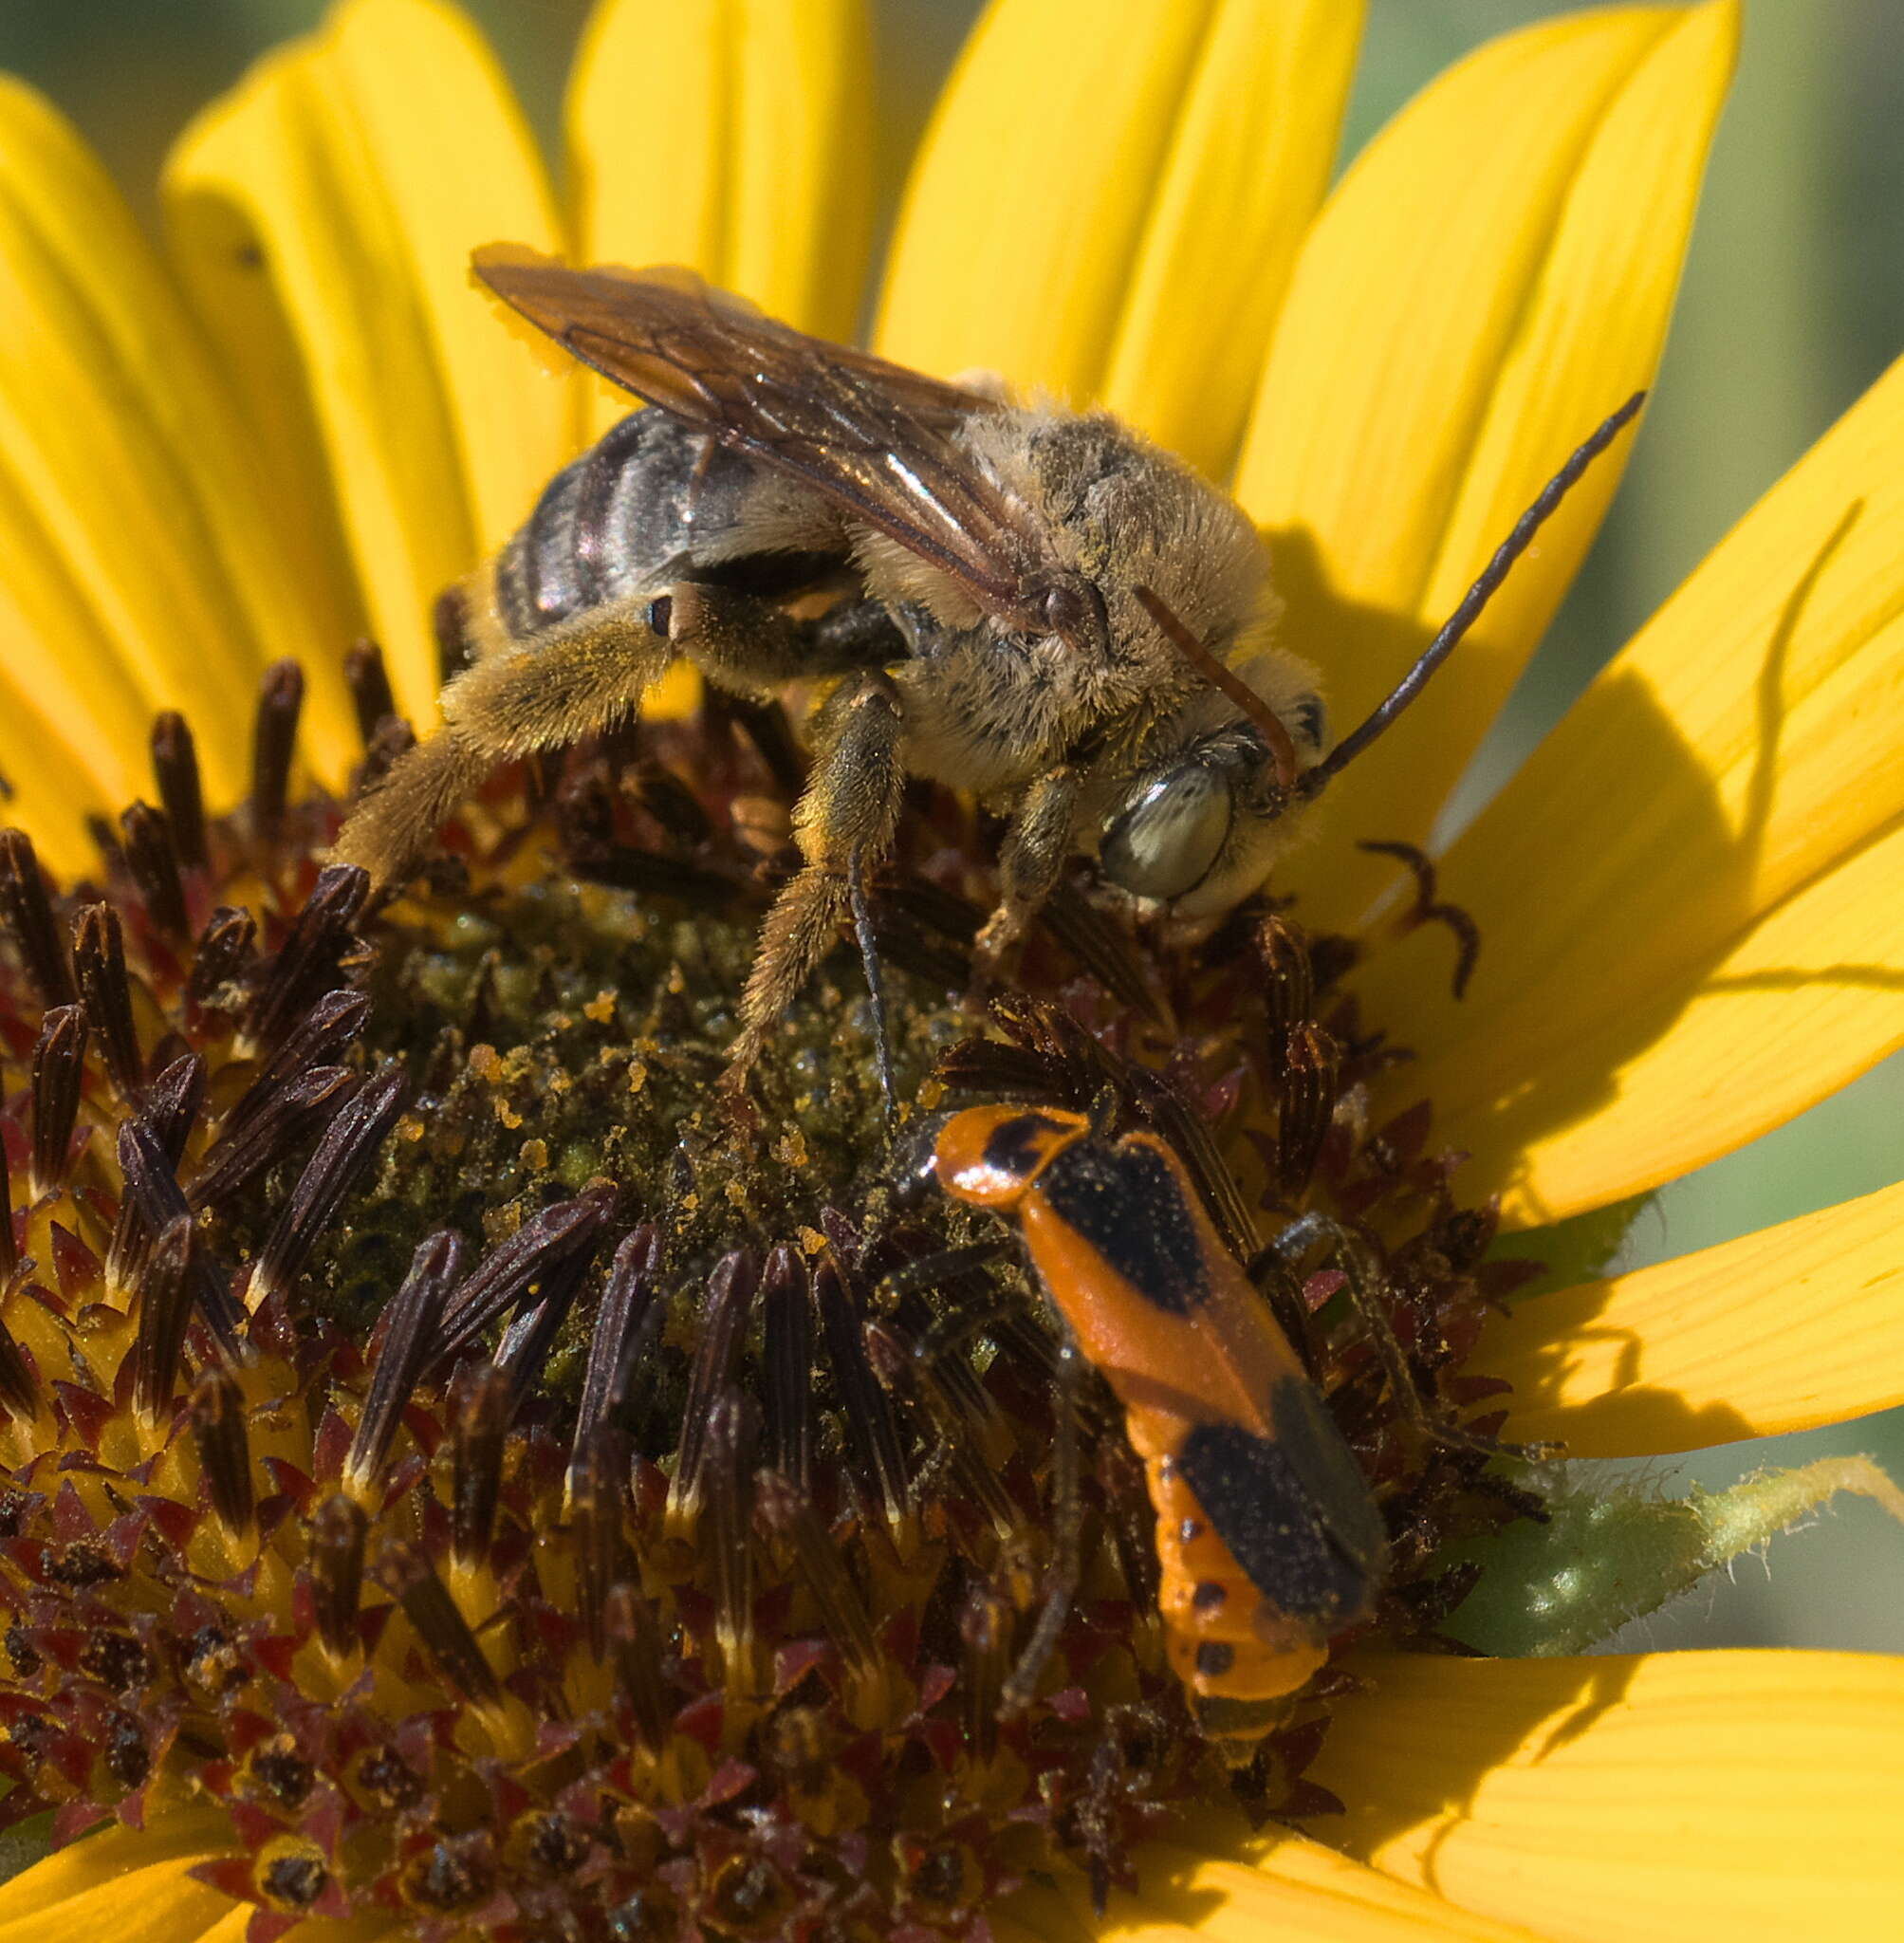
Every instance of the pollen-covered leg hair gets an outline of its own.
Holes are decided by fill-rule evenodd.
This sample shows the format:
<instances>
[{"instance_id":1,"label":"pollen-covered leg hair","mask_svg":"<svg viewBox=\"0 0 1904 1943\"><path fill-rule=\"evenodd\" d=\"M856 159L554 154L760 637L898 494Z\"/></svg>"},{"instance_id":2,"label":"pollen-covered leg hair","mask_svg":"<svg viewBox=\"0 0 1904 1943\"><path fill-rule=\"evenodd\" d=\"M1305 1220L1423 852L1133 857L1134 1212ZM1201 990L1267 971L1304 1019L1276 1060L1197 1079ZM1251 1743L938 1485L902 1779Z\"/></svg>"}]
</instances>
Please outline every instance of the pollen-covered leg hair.
<instances>
[{"instance_id":1,"label":"pollen-covered leg hair","mask_svg":"<svg viewBox=\"0 0 1904 1943\"><path fill-rule=\"evenodd\" d=\"M834 941L841 919L847 911L851 872L873 870L888 853L894 841L905 780L901 754L902 724L897 694L884 675L865 673L835 691L815 725L820 756L795 815L795 835L806 861L798 876L783 889L768 914L741 1005L742 1028L733 1045L724 1084L737 1091L771 1034Z\"/></svg>"},{"instance_id":2,"label":"pollen-covered leg hair","mask_svg":"<svg viewBox=\"0 0 1904 1943\"><path fill-rule=\"evenodd\" d=\"M553 632L532 646L491 652L449 683L442 693L443 726L435 735L406 752L355 809L338 838L333 860L366 868L376 887L401 879L414 866L443 822L493 768L611 725L638 706L642 694L663 673L673 651L646 620L645 604L600 611L583 623Z\"/></svg>"},{"instance_id":3,"label":"pollen-covered leg hair","mask_svg":"<svg viewBox=\"0 0 1904 1943\"><path fill-rule=\"evenodd\" d=\"M1070 845L1070 837L1082 780L1081 768L1063 764L1045 773L1030 786L1015 811L1000 854L1001 901L980 932L974 947L974 987L982 990L990 982L1007 953L1023 934L1056 884Z\"/></svg>"}]
</instances>

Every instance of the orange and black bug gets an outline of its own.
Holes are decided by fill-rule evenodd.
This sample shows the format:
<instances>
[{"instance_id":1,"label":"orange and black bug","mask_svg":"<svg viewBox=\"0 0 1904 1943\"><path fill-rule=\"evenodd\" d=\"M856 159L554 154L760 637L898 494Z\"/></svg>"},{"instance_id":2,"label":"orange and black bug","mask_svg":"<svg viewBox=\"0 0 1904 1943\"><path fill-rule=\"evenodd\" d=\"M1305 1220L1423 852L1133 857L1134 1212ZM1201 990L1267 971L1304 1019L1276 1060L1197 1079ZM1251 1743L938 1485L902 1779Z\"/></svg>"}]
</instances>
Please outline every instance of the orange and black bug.
<instances>
[{"instance_id":1,"label":"orange and black bug","mask_svg":"<svg viewBox=\"0 0 1904 1943\"><path fill-rule=\"evenodd\" d=\"M1387 1574L1387 1534L1363 1475L1266 1303L1220 1241L1179 1159L1156 1135L1137 1130L1114 1138L1097 1119L1055 1108L994 1105L958 1112L937 1133L932 1167L947 1193L1017 1220L1031 1262L1082 1357L1102 1374L1125 1412L1130 1441L1145 1464L1161 1572L1159 1604L1172 1665L1213 1732L1235 1733L1265 1718L1262 1706L1298 1691L1326 1660L1330 1639L1370 1617Z\"/></svg>"}]
</instances>

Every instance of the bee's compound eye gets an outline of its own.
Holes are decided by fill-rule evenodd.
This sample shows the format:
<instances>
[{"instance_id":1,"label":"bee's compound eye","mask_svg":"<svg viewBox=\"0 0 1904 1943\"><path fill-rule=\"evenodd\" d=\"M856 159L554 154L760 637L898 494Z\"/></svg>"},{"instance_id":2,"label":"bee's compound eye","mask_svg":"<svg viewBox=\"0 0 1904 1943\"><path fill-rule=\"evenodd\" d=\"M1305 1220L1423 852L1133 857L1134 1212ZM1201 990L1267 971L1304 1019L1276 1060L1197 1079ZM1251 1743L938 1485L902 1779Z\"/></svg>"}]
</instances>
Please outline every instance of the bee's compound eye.
<instances>
[{"instance_id":1,"label":"bee's compound eye","mask_svg":"<svg viewBox=\"0 0 1904 1943\"><path fill-rule=\"evenodd\" d=\"M1232 801L1229 779L1220 771L1190 763L1153 776L1138 786L1105 824L1100 854L1101 867L1109 880L1138 897L1165 899L1185 896L1207 877L1220 854L1231 822Z\"/></svg>"},{"instance_id":2,"label":"bee's compound eye","mask_svg":"<svg viewBox=\"0 0 1904 1943\"><path fill-rule=\"evenodd\" d=\"M668 595L659 595L649 602L644 617L647 625L654 634L663 638L670 638L674 605L673 598Z\"/></svg>"}]
</instances>

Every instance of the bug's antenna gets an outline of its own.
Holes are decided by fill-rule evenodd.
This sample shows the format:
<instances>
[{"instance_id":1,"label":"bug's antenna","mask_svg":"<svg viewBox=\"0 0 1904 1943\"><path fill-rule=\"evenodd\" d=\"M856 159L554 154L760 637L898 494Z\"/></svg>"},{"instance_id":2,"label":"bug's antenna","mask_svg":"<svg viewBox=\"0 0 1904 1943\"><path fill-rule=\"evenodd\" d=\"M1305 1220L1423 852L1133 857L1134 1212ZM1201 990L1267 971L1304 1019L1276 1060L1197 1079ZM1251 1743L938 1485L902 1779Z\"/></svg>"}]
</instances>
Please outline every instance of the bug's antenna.
<instances>
[{"instance_id":1,"label":"bug's antenna","mask_svg":"<svg viewBox=\"0 0 1904 1943\"><path fill-rule=\"evenodd\" d=\"M1285 792L1297 786L1299 762L1289 731L1271 708L1204 645L1152 588L1137 584L1132 593L1156 626L1192 666L1232 702L1258 731L1270 753Z\"/></svg>"},{"instance_id":2,"label":"bug's antenna","mask_svg":"<svg viewBox=\"0 0 1904 1943\"><path fill-rule=\"evenodd\" d=\"M1515 563L1573 486L1639 410L1647 395L1639 390L1600 424L1547 483L1504 541L1454 612L1419 658L1375 711L1331 750L1328 756L1302 775L1295 787L1304 796L1314 796L1396 719L1472 626Z\"/></svg>"}]
</instances>

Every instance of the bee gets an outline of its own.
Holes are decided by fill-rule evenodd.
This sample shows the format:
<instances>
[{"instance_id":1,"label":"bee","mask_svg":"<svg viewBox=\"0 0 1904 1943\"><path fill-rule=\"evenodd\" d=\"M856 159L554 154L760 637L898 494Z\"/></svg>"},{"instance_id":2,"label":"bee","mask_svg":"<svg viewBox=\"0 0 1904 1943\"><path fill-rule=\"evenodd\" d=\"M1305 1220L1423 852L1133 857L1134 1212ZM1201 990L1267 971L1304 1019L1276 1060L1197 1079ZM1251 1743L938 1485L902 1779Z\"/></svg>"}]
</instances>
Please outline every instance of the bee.
<instances>
[{"instance_id":1,"label":"bee","mask_svg":"<svg viewBox=\"0 0 1904 1943\"><path fill-rule=\"evenodd\" d=\"M1187 466L1109 415L1013 404L993 382L947 382L799 332L679 269L577 269L514 246L486 247L472 267L491 293L582 362L656 408L627 417L551 480L521 529L460 591L471 663L443 688L440 730L399 758L346 821L334 853L383 885L402 879L443 822L495 767L624 721L677 656L724 691L764 699L798 681L834 683L809 727L815 765L794 818L803 866L771 906L743 1000L727 1079L736 1088L850 915L879 1005L865 882L893 847L905 781L915 776L968 789L1007 815L997 906L978 935L974 973L990 976L1078 852L1139 906L1194 919L1222 912L1263 884L1301 809L1418 690L1492 590L1488 577L1377 713L1325 756L1326 719L1315 671L1277 643L1266 547L1242 509ZM1495 583L1578 472L1638 407L1636 398L1578 452L1489 567Z\"/></svg>"}]
</instances>

